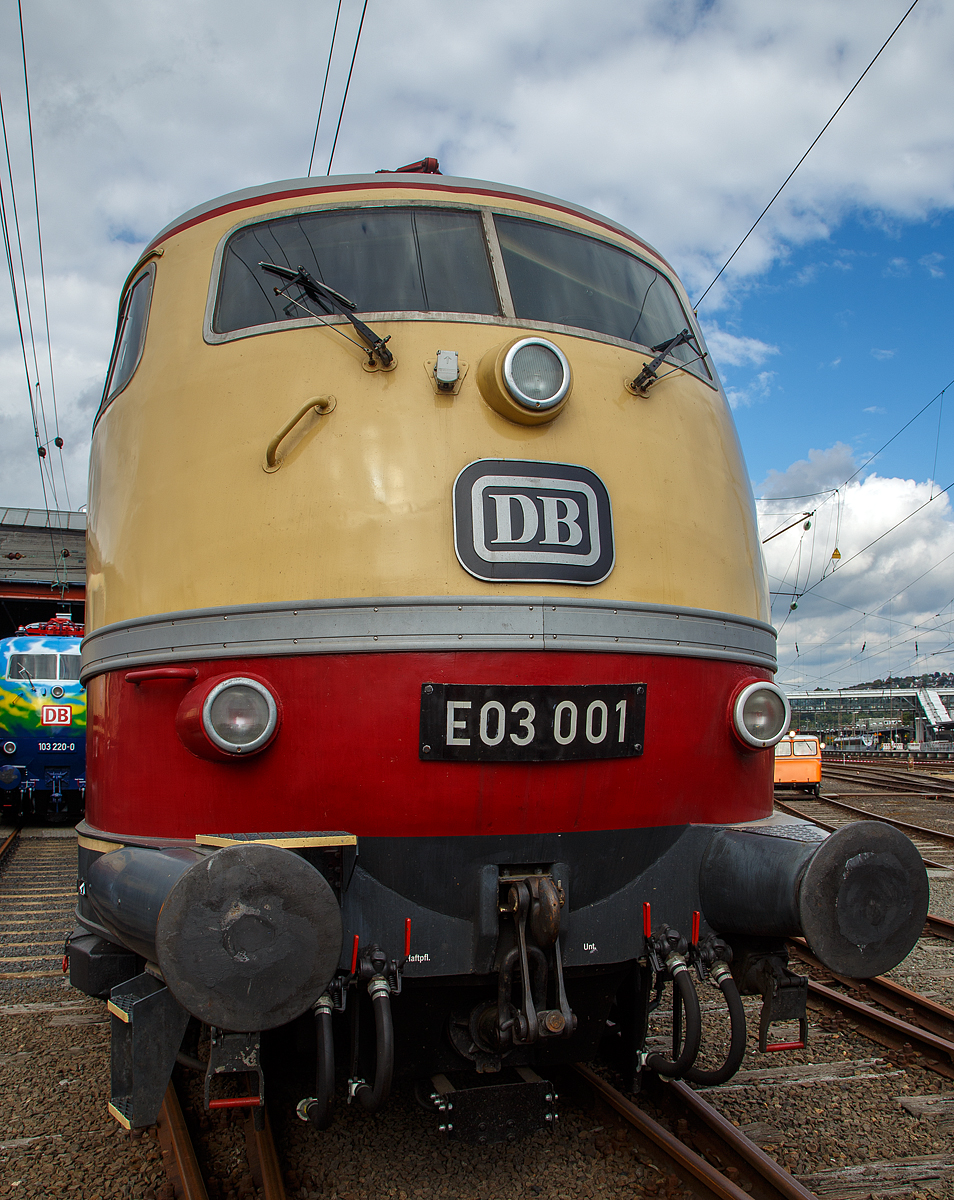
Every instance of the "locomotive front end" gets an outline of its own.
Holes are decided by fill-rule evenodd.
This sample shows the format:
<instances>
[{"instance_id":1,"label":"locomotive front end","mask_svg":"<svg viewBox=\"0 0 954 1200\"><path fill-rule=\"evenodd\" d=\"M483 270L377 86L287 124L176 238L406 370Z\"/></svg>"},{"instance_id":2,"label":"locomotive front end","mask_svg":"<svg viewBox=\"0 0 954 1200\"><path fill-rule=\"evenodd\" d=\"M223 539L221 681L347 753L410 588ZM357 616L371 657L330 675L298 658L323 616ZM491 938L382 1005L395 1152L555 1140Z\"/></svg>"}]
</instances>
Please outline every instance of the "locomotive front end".
<instances>
[{"instance_id":1,"label":"locomotive front end","mask_svg":"<svg viewBox=\"0 0 954 1200\"><path fill-rule=\"evenodd\" d=\"M84 626L73 624L69 614L60 614L50 620L19 627L15 637L0 639L0 817L11 822L77 820L83 813L85 783L86 695L80 680L80 640Z\"/></svg>"},{"instance_id":2,"label":"locomotive front end","mask_svg":"<svg viewBox=\"0 0 954 1200\"><path fill-rule=\"evenodd\" d=\"M322 1127L330 1118L337 1042L360 1046L343 1078L369 1110L385 1100L393 1069L519 1076L542 1120L552 1092L533 1070L595 1055L612 1019L627 1066L689 1073L694 1052L653 1064L643 1048L650 985L672 977L684 993L687 964L729 988L729 960L744 987L786 978L780 937L805 931L834 962L872 973L904 956L920 930L927 901L923 867L907 840L862 829L843 848L772 816L773 746L789 728L788 702L772 681L776 659L753 502L729 409L682 285L656 251L611 221L562 201L468 179L383 174L250 189L190 212L155 238L124 288L117 340L93 440L89 518L88 636L83 646L90 715L87 821L80 828L81 896L70 970L87 991L114 997L113 1111L131 1126L151 1122L190 1016L212 1027L206 1097L232 1063L256 1064L261 1033L313 1012L318 1076L299 1113ZM136 1029L161 1029L161 1066L137 1071Z\"/></svg>"}]
</instances>

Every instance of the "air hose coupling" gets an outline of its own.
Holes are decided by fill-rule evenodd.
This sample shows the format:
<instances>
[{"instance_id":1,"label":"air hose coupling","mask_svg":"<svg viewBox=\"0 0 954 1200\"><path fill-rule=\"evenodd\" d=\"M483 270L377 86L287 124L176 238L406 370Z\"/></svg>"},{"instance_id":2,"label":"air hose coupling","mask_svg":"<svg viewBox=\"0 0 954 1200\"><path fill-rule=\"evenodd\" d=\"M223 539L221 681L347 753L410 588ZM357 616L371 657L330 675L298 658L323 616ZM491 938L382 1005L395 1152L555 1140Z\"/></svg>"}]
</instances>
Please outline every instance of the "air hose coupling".
<instances>
[{"instance_id":1,"label":"air hose coupling","mask_svg":"<svg viewBox=\"0 0 954 1200\"><path fill-rule=\"evenodd\" d=\"M688 971L688 966L684 957L676 951L672 951L665 959L665 964L674 980L680 973Z\"/></svg>"},{"instance_id":2,"label":"air hose coupling","mask_svg":"<svg viewBox=\"0 0 954 1200\"><path fill-rule=\"evenodd\" d=\"M387 979L382 975L379 974L372 977L368 984L368 995L374 1001L378 996L389 997L391 993L391 987ZM317 1003L321 1003L320 999Z\"/></svg>"},{"instance_id":3,"label":"air hose coupling","mask_svg":"<svg viewBox=\"0 0 954 1200\"><path fill-rule=\"evenodd\" d=\"M716 960L712 965L709 971L709 975L713 984L720 987L724 979L728 978L732 978L730 969L727 963L721 960Z\"/></svg>"},{"instance_id":4,"label":"air hose coupling","mask_svg":"<svg viewBox=\"0 0 954 1200\"><path fill-rule=\"evenodd\" d=\"M330 1015L334 1012L334 1002L328 993L325 991L313 1005L313 1010L316 1015L324 1014L326 1013Z\"/></svg>"}]
</instances>

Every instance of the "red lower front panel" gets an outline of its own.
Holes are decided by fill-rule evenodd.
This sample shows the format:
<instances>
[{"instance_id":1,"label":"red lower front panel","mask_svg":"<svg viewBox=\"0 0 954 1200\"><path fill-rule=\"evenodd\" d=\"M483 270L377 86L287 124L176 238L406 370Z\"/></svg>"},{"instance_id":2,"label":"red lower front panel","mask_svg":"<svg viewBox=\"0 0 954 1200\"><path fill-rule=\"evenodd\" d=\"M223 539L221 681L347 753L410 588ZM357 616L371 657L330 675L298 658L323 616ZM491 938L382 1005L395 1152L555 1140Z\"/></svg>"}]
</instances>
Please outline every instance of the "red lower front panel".
<instances>
[{"instance_id":1,"label":"red lower front panel","mask_svg":"<svg viewBox=\"0 0 954 1200\"><path fill-rule=\"evenodd\" d=\"M279 733L262 753L235 761L209 761L190 752L176 733L176 713L194 681L174 678L128 682L125 669L96 676L89 684L87 821L113 834L178 838L231 832L345 831L362 836L421 836L543 833L753 820L769 815L772 807L773 752L745 750L731 731L731 702L744 683L771 678L768 672L730 663L674 657L571 653L471 652L456 654L422 652L235 659L196 663L198 681L248 674L265 682L279 699L282 715ZM430 682L464 684L646 684L645 750L640 757L561 763L473 763L421 762L419 751L421 684Z\"/></svg>"}]
</instances>

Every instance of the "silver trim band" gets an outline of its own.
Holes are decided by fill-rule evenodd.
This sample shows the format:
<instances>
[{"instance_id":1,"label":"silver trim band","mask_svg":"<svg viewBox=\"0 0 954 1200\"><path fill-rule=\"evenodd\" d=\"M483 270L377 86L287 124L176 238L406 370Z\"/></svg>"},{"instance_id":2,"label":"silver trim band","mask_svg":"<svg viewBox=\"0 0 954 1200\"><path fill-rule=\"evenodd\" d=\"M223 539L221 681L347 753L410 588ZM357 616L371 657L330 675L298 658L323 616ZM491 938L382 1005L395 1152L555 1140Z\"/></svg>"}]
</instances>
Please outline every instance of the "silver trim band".
<instances>
[{"instance_id":1,"label":"silver trim band","mask_svg":"<svg viewBox=\"0 0 954 1200\"><path fill-rule=\"evenodd\" d=\"M311 654L408 651L547 650L656 654L730 661L776 671L775 631L769 624L730 614L681 608L589 600L567 601L530 596L517 598L431 597L397 597L302 601L295 608L288 604L270 604L164 614L108 625L84 638L82 681L106 671L187 660Z\"/></svg>"}]
</instances>

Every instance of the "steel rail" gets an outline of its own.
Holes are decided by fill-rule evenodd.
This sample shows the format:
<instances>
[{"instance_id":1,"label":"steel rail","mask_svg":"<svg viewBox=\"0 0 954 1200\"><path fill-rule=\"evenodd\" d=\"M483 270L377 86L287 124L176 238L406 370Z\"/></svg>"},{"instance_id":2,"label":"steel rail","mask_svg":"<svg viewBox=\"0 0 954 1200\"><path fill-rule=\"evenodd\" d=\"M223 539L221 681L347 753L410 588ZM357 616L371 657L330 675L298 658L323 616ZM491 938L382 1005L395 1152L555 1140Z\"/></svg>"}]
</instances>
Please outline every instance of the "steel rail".
<instances>
[{"instance_id":1,"label":"steel rail","mask_svg":"<svg viewBox=\"0 0 954 1200\"><path fill-rule=\"evenodd\" d=\"M783 1196L790 1200L804 1200L808 1197L813 1197L813 1193L738 1129L732 1123L701 1097L685 1081L673 1080L661 1086L677 1099L680 1106L718 1138L720 1154L724 1146L745 1162L758 1179L764 1181L771 1193Z\"/></svg>"},{"instance_id":2,"label":"steel rail","mask_svg":"<svg viewBox=\"0 0 954 1200\"><path fill-rule=\"evenodd\" d=\"M809 997L825 1007L839 1009L850 1016L874 1040L891 1048L903 1050L905 1046L918 1047L918 1052L924 1056L923 1066L954 1080L954 1042L878 1009L849 995L828 987L809 978L808 983Z\"/></svg>"},{"instance_id":3,"label":"steel rail","mask_svg":"<svg viewBox=\"0 0 954 1200\"><path fill-rule=\"evenodd\" d=\"M906 772L887 770L883 768L858 767L827 765L823 770L823 774L838 779L862 783L869 781L882 784L886 787L896 788L902 793L919 793L937 796L954 794L954 785L951 781L924 775L913 775Z\"/></svg>"},{"instance_id":4,"label":"steel rail","mask_svg":"<svg viewBox=\"0 0 954 1200\"><path fill-rule=\"evenodd\" d=\"M5 838L0 846L0 867L15 847L15 846L21 832L21 827L17 827Z\"/></svg>"},{"instance_id":5,"label":"steel rail","mask_svg":"<svg viewBox=\"0 0 954 1200\"><path fill-rule=\"evenodd\" d=\"M851 813L870 819L882 821L903 831L907 831L937 838L942 841L954 843L954 834L932 828L924 827L898 819L886 817L880 814L848 804L843 801L834 799L822 791L818 799Z\"/></svg>"},{"instance_id":6,"label":"steel rail","mask_svg":"<svg viewBox=\"0 0 954 1200\"><path fill-rule=\"evenodd\" d=\"M287 1200L280 1164L267 1110L263 1110L264 1120L264 1130L255 1129L254 1119L251 1113L246 1120L245 1131L249 1161L254 1175L260 1173L262 1182L261 1186L264 1194L264 1200ZM255 1172L256 1158L259 1172Z\"/></svg>"},{"instance_id":7,"label":"steel rail","mask_svg":"<svg viewBox=\"0 0 954 1200\"><path fill-rule=\"evenodd\" d=\"M827 968L814 954L802 938L790 938L789 943L790 947L802 962L825 973L833 979L853 992L859 992L897 1015L912 1014L918 1026L927 1029L941 1037L954 1042L954 1010L904 986L885 976L881 975L861 980L842 975Z\"/></svg>"},{"instance_id":8,"label":"steel rail","mask_svg":"<svg viewBox=\"0 0 954 1200\"><path fill-rule=\"evenodd\" d=\"M926 919L924 934L939 937L948 940L954 941L954 921L949 920L929 913Z\"/></svg>"},{"instance_id":9,"label":"steel rail","mask_svg":"<svg viewBox=\"0 0 954 1200\"><path fill-rule=\"evenodd\" d=\"M161 1143L168 1141L169 1159L163 1144L163 1157L170 1180L175 1188L176 1181L173 1174L178 1176L183 1200L208 1200L208 1196L174 1084L170 1080L160 1111L158 1126Z\"/></svg>"},{"instance_id":10,"label":"steel rail","mask_svg":"<svg viewBox=\"0 0 954 1200\"><path fill-rule=\"evenodd\" d=\"M774 803L776 808L807 821L829 832L835 832L839 827L827 823L814 817L808 817L797 809L781 801L776 797ZM944 864L922 857L922 861L926 867L935 869L954 870L950 864ZM828 800L823 794L817 798L812 797L810 803L826 802L836 807L849 807L840 805L835 801ZM865 814L867 818L882 821L887 824L894 824L874 814ZM926 835L935 836L935 831L925 830ZM853 810L860 813L864 810Z\"/></svg>"},{"instance_id":11,"label":"steel rail","mask_svg":"<svg viewBox=\"0 0 954 1200\"><path fill-rule=\"evenodd\" d=\"M586 1065L575 1064L573 1069L597 1095L618 1113L632 1126L641 1140L669 1161L677 1175L690 1178L695 1189L719 1200L765 1200L769 1197L783 1197L787 1200L814 1200L814 1195L684 1084L675 1080L660 1085L660 1093L673 1101L717 1139L720 1148L726 1151L724 1156L744 1163L753 1176L751 1191L744 1190L663 1126L655 1121Z\"/></svg>"}]
</instances>

